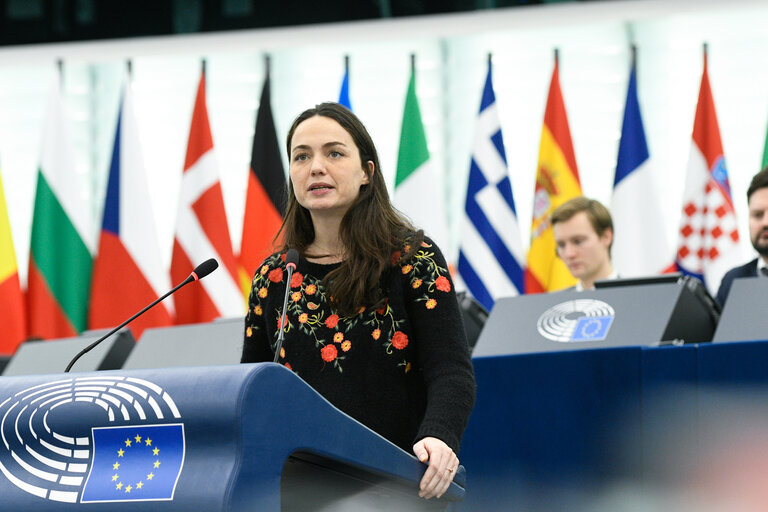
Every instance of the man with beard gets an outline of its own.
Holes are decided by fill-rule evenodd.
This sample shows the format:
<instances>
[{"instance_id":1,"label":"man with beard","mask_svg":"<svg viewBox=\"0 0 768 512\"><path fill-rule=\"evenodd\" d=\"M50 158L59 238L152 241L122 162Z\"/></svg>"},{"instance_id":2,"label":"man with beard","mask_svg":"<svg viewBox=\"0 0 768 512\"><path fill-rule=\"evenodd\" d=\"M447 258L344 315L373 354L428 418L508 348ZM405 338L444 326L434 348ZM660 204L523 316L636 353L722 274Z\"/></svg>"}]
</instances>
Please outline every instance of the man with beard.
<instances>
[{"instance_id":1,"label":"man with beard","mask_svg":"<svg viewBox=\"0 0 768 512\"><path fill-rule=\"evenodd\" d=\"M749 230L751 243L760 256L742 266L736 267L727 272L723 278L716 298L718 303L723 307L734 278L747 277L768 276L768 166L754 176L747 191L749 214Z\"/></svg>"}]
</instances>

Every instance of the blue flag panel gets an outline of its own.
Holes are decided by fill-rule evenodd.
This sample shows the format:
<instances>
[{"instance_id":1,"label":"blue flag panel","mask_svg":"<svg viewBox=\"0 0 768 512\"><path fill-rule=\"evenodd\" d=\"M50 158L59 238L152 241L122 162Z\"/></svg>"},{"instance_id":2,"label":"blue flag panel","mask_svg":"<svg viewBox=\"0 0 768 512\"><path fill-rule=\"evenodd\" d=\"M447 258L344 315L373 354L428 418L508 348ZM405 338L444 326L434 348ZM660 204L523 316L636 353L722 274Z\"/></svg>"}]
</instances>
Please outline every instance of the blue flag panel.
<instances>
[{"instance_id":1,"label":"blue flag panel","mask_svg":"<svg viewBox=\"0 0 768 512\"><path fill-rule=\"evenodd\" d=\"M172 500L184 461L185 445L183 424L165 424L167 425L133 426L98 428L93 429L94 454L90 472L83 491L81 502L87 502L143 501L156 500Z\"/></svg>"}]
</instances>

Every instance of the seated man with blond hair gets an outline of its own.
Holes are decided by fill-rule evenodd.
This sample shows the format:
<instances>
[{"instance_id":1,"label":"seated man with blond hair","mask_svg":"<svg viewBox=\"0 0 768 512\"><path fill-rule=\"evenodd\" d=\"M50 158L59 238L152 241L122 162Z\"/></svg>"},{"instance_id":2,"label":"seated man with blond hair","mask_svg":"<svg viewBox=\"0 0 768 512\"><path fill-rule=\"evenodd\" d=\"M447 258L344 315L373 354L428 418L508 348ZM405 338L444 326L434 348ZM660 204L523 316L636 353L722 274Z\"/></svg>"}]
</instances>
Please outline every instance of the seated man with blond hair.
<instances>
[{"instance_id":1,"label":"seated man with blond hair","mask_svg":"<svg viewBox=\"0 0 768 512\"><path fill-rule=\"evenodd\" d=\"M618 277L611 264L611 247L613 240L613 225L611 215L607 208L598 201L581 196L570 200L558 207L552 214L551 219L558 257L565 263L572 275L579 280L575 288L578 291L594 289L595 280L612 279Z\"/></svg>"}]
</instances>

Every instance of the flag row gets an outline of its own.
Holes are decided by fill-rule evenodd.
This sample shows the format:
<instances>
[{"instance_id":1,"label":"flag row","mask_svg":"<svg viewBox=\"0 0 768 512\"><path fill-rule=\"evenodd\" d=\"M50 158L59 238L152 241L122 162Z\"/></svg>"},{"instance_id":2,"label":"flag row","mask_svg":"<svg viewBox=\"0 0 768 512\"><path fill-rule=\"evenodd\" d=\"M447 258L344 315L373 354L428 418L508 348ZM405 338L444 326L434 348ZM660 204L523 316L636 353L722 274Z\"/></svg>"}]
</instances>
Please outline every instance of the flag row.
<instances>
[{"instance_id":1,"label":"flag row","mask_svg":"<svg viewBox=\"0 0 768 512\"><path fill-rule=\"evenodd\" d=\"M74 190L72 160L58 87L54 88L45 125L34 207L27 290L22 294L5 204L0 193L0 304L7 317L0 327L0 353L12 353L23 339L72 336L85 330L113 327L183 279L199 262L214 256L223 267L195 287L187 287L138 320L132 327L137 338L146 327L208 321L216 317L242 315L253 271L271 249L285 209L286 179L270 104L270 81L268 72L262 90L250 162L240 254L233 253L207 111L204 67L197 89L182 176L170 272L164 268L141 153L129 78L125 79L111 159L97 251L93 256L85 243L87 215ZM455 277L489 310L499 297L557 290L574 284L574 279L557 256L549 216L555 208L582 193L559 77L559 63L556 53L542 127L528 253L524 252L493 86L490 58L475 130ZM641 118L634 61L631 68L611 206L616 230L613 251L615 266L625 275L653 274L675 268L701 277L712 290L719 284L719 277L738 259L738 234L705 59L680 229L680 244L676 256L666 245L649 166L650 157ZM405 101L393 194L394 204L439 243L447 245L446 207L434 185L442 182L439 169L432 165L416 92L416 72L413 64ZM350 108L348 71L342 82L339 101ZM424 201L425 192L438 200Z\"/></svg>"},{"instance_id":2,"label":"flag row","mask_svg":"<svg viewBox=\"0 0 768 512\"><path fill-rule=\"evenodd\" d=\"M489 310L500 297L559 290L575 285L576 280L557 256L550 216L557 207L582 193L559 77L559 64L556 52L542 129L535 186L529 251L524 253L507 166L502 134L493 91L491 63L489 58L488 72L477 122L465 206L458 265L459 276L470 293ZM725 272L742 262L736 218L708 73L706 48L683 199L677 252L668 248L663 232L664 225L650 169L650 157L639 104L634 49L630 73L613 187L611 206L615 233L612 254L614 266L625 277L677 271L700 278L714 295Z\"/></svg>"},{"instance_id":3,"label":"flag row","mask_svg":"<svg viewBox=\"0 0 768 512\"><path fill-rule=\"evenodd\" d=\"M35 196L26 291L21 289L6 205L0 184L0 307L5 312L0 327L0 354L12 354L24 339L48 339L74 336L88 329L104 329L116 326L187 277L199 263L211 257L219 261L221 268L195 286L187 286L134 321L130 327L137 340L146 328L210 321L218 317L243 315L254 269L269 252L282 220L287 184L271 111L269 74L264 81L256 124L248 182L246 210L239 256L233 252L207 111L205 69L203 65L195 99L180 190L170 272L164 268L140 145L129 76L122 92L106 188L102 221L96 254L91 254L87 242L88 218L77 189L59 85L54 85L46 116Z\"/></svg>"}]
</instances>

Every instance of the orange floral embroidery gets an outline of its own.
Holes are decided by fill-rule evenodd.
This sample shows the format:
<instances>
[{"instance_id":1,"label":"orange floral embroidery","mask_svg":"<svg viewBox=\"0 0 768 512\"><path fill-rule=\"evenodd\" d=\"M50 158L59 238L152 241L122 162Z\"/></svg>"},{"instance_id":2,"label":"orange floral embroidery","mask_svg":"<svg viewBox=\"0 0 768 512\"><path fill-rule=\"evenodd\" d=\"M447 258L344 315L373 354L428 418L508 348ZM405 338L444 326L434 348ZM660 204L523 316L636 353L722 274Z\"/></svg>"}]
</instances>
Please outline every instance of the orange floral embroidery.
<instances>
[{"instance_id":1,"label":"orange floral embroidery","mask_svg":"<svg viewBox=\"0 0 768 512\"><path fill-rule=\"evenodd\" d=\"M339 317L337 314L333 314L328 317L325 321L325 325L330 329L331 329L335 328L338 323L339 319Z\"/></svg>"},{"instance_id":2,"label":"orange floral embroidery","mask_svg":"<svg viewBox=\"0 0 768 512\"><path fill-rule=\"evenodd\" d=\"M415 289L419 288L422 284L422 280L420 279L415 279L412 283L412 288Z\"/></svg>"},{"instance_id":3,"label":"orange floral embroidery","mask_svg":"<svg viewBox=\"0 0 768 512\"><path fill-rule=\"evenodd\" d=\"M377 328L371 334L374 340L378 340L381 334L381 330Z\"/></svg>"},{"instance_id":4,"label":"orange floral embroidery","mask_svg":"<svg viewBox=\"0 0 768 512\"><path fill-rule=\"evenodd\" d=\"M263 313L262 307L260 305L256 305L253 309L254 314L261 316Z\"/></svg>"},{"instance_id":5,"label":"orange floral embroidery","mask_svg":"<svg viewBox=\"0 0 768 512\"><path fill-rule=\"evenodd\" d=\"M412 265L408 264L401 268L401 272L404 274L408 274L412 269L413 268Z\"/></svg>"},{"instance_id":6,"label":"orange floral embroidery","mask_svg":"<svg viewBox=\"0 0 768 512\"><path fill-rule=\"evenodd\" d=\"M435 285L437 289L443 292L449 292L451 289L451 285L449 280L444 276L439 276L435 281Z\"/></svg>"},{"instance_id":7,"label":"orange floral embroidery","mask_svg":"<svg viewBox=\"0 0 768 512\"><path fill-rule=\"evenodd\" d=\"M293 302L298 302L301 298L302 297L301 292L300 292L296 291L298 292L294 292L291 294L291 298Z\"/></svg>"},{"instance_id":8,"label":"orange floral embroidery","mask_svg":"<svg viewBox=\"0 0 768 512\"><path fill-rule=\"evenodd\" d=\"M338 332L334 334L333 340L335 343L339 343L343 341L344 339L344 334L340 332Z\"/></svg>"},{"instance_id":9,"label":"orange floral embroidery","mask_svg":"<svg viewBox=\"0 0 768 512\"><path fill-rule=\"evenodd\" d=\"M428 299L425 304L425 307L430 310L435 308L437 304L437 301L434 299Z\"/></svg>"},{"instance_id":10,"label":"orange floral embroidery","mask_svg":"<svg viewBox=\"0 0 768 512\"><path fill-rule=\"evenodd\" d=\"M342 351L346 352L350 350L351 346L351 342L349 340L345 340L341 345L341 347Z\"/></svg>"},{"instance_id":11,"label":"orange floral embroidery","mask_svg":"<svg viewBox=\"0 0 768 512\"><path fill-rule=\"evenodd\" d=\"M315 284L309 284L305 289L305 293L308 295L314 295L314 294L317 290L317 288Z\"/></svg>"},{"instance_id":12,"label":"orange floral embroidery","mask_svg":"<svg viewBox=\"0 0 768 512\"><path fill-rule=\"evenodd\" d=\"M298 321L303 324L307 322L308 320L308 315L307 313L303 313L299 315Z\"/></svg>"},{"instance_id":13,"label":"orange floral embroidery","mask_svg":"<svg viewBox=\"0 0 768 512\"><path fill-rule=\"evenodd\" d=\"M268 291L266 287L261 287L258 293L258 296L261 298L266 298L268 294Z\"/></svg>"},{"instance_id":14,"label":"orange floral embroidery","mask_svg":"<svg viewBox=\"0 0 768 512\"><path fill-rule=\"evenodd\" d=\"M278 283L282 281L283 277L283 272L282 268L275 268L269 272L268 277L269 280L275 283Z\"/></svg>"},{"instance_id":15,"label":"orange floral embroidery","mask_svg":"<svg viewBox=\"0 0 768 512\"><path fill-rule=\"evenodd\" d=\"M396 349L401 350L407 347L409 341L407 335L401 331L396 331L392 337L392 344Z\"/></svg>"},{"instance_id":16,"label":"orange floral embroidery","mask_svg":"<svg viewBox=\"0 0 768 512\"><path fill-rule=\"evenodd\" d=\"M322 359L326 362L331 362L337 358L338 352L335 346L330 344L323 347L320 351Z\"/></svg>"}]
</instances>

